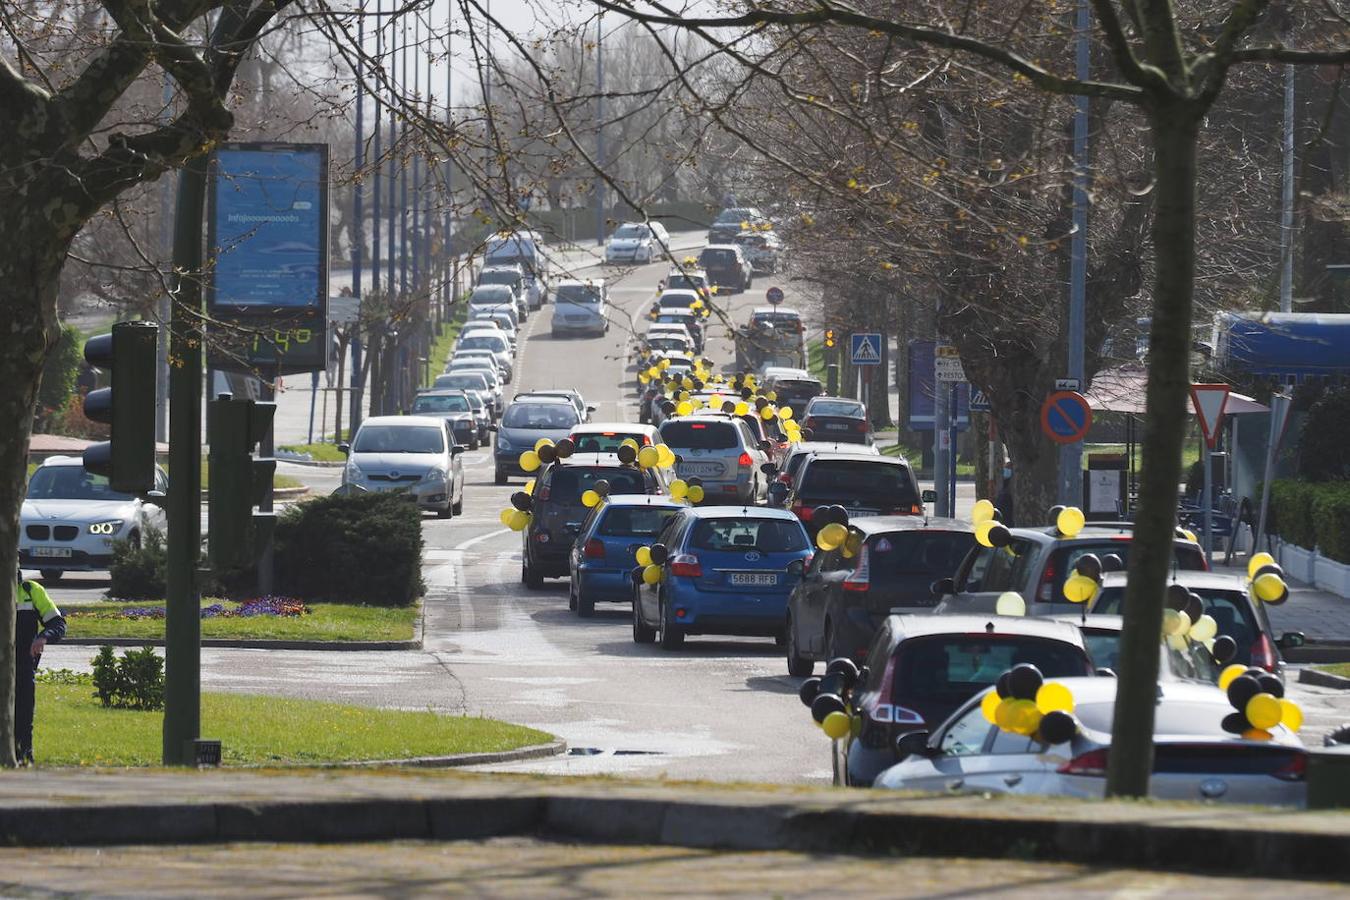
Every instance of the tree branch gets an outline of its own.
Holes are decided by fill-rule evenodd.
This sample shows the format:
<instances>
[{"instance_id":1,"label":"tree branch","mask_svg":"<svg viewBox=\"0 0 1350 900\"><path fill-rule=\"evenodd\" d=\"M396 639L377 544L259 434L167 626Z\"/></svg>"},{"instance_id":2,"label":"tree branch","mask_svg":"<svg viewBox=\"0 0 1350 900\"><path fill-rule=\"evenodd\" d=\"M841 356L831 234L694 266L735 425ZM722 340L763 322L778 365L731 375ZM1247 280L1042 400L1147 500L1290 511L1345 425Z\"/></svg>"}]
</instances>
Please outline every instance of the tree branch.
<instances>
[{"instance_id":1,"label":"tree branch","mask_svg":"<svg viewBox=\"0 0 1350 900\"><path fill-rule=\"evenodd\" d=\"M1279 45L1261 46L1234 50L1230 58L1231 64L1258 62L1280 62L1296 64L1350 64L1350 48L1331 50L1301 50L1289 48Z\"/></svg>"},{"instance_id":2,"label":"tree branch","mask_svg":"<svg viewBox=\"0 0 1350 900\"><path fill-rule=\"evenodd\" d=\"M1135 54L1111 0L1091 0L1092 4L1113 57L1123 76L1132 83L1144 87L1155 89L1166 87L1166 79L1161 71L1151 66L1144 66Z\"/></svg>"}]
</instances>

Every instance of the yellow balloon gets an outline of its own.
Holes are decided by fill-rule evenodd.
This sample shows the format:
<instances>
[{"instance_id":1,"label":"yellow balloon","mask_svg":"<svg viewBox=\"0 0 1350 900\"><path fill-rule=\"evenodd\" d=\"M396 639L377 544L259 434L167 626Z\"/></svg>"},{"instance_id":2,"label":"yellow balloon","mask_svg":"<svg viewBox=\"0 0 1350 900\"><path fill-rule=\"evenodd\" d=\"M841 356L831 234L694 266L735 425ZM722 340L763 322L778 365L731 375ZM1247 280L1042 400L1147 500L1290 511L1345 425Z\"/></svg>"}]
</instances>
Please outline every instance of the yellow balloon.
<instances>
[{"instance_id":1,"label":"yellow balloon","mask_svg":"<svg viewBox=\"0 0 1350 900\"><path fill-rule=\"evenodd\" d=\"M1225 667L1221 672L1216 683L1220 689L1226 691L1232 681L1246 672L1246 666L1237 663L1233 663Z\"/></svg>"},{"instance_id":2,"label":"yellow balloon","mask_svg":"<svg viewBox=\"0 0 1350 900\"><path fill-rule=\"evenodd\" d=\"M694 410L696 411L703 408L704 404L702 400L696 397L689 400Z\"/></svg>"},{"instance_id":3,"label":"yellow balloon","mask_svg":"<svg viewBox=\"0 0 1350 900\"><path fill-rule=\"evenodd\" d=\"M1074 537L1082 530L1085 524L1085 516L1078 507L1067 507L1058 514L1056 525L1058 531L1066 537Z\"/></svg>"},{"instance_id":4,"label":"yellow balloon","mask_svg":"<svg viewBox=\"0 0 1350 900\"><path fill-rule=\"evenodd\" d=\"M972 522L977 525L992 519L995 509L993 503L987 499L982 499L977 501L972 510L971 517Z\"/></svg>"},{"instance_id":5,"label":"yellow balloon","mask_svg":"<svg viewBox=\"0 0 1350 900\"><path fill-rule=\"evenodd\" d=\"M1291 732L1299 731L1303 722L1303 715L1299 706L1287 698L1280 698L1279 701L1282 711L1280 723Z\"/></svg>"},{"instance_id":6,"label":"yellow balloon","mask_svg":"<svg viewBox=\"0 0 1350 900\"><path fill-rule=\"evenodd\" d=\"M644 372L640 372L638 376L638 380L640 384L645 385L649 383L650 377Z\"/></svg>"},{"instance_id":7,"label":"yellow balloon","mask_svg":"<svg viewBox=\"0 0 1350 900\"><path fill-rule=\"evenodd\" d=\"M750 408L748 403L743 401L736 404L735 409L735 415L740 416L744 416L748 414Z\"/></svg>"},{"instance_id":8,"label":"yellow balloon","mask_svg":"<svg viewBox=\"0 0 1350 900\"><path fill-rule=\"evenodd\" d=\"M589 508L596 506L600 501L600 497L599 493L593 490L585 490L581 497L583 505Z\"/></svg>"},{"instance_id":9,"label":"yellow balloon","mask_svg":"<svg viewBox=\"0 0 1350 900\"><path fill-rule=\"evenodd\" d=\"M1025 616L1027 611L1024 598L1016 592L1012 591L1003 592L997 599L995 612L999 615L1010 616Z\"/></svg>"},{"instance_id":10,"label":"yellow balloon","mask_svg":"<svg viewBox=\"0 0 1350 900\"><path fill-rule=\"evenodd\" d=\"M659 369L664 370L670 369L671 364L671 360L663 358L658 364Z\"/></svg>"},{"instance_id":11,"label":"yellow balloon","mask_svg":"<svg viewBox=\"0 0 1350 900\"><path fill-rule=\"evenodd\" d=\"M1244 732L1241 735L1244 739L1256 741L1268 741L1274 737L1270 732L1263 729L1252 728Z\"/></svg>"},{"instance_id":12,"label":"yellow balloon","mask_svg":"<svg viewBox=\"0 0 1350 900\"><path fill-rule=\"evenodd\" d=\"M514 508L509 508L502 510L499 518L502 524L509 527L512 519L512 513L515 512Z\"/></svg>"},{"instance_id":13,"label":"yellow balloon","mask_svg":"<svg viewBox=\"0 0 1350 900\"><path fill-rule=\"evenodd\" d=\"M686 390L679 390L677 397L677 399L681 401L685 401L689 400L690 396L689 392Z\"/></svg>"},{"instance_id":14,"label":"yellow balloon","mask_svg":"<svg viewBox=\"0 0 1350 900\"><path fill-rule=\"evenodd\" d=\"M1211 640L1217 635L1217 622L1212 616L1204 614L1192 625L1188 633L1193 640L1204 642Z\"/></svg>"},{"instance_id":15,"label":"yellow balloon","mask_svg":"<svg viewBox=\"0 0 1350 900\"><path fill-rule=\"evenodd\" d=\"M1040 722L1043 716L1033 701L1025 700L1017 700L1013 715L1014 721L1014 732L1030 736L1038 730Z\"/></svg>"},{"instance_id":16,"label":"yellow balloon","mask_svg":"<svg viewBox=\"0 0 1350 900\"><path fill-rule=\"evenodd\" d=\"M709 403L710 407L716 409L720 409L725 399L719 394L713 394L710 398Z\"/></svg>"},{"instance_id":17,"label":"yellow balloon","mask_svg":"<svg viewBox=\"0 0 1350 900\"><path fill-rule=\"evenodd\" d=\"M776 402L778 398L778 395L776 391L769 391L764 395L766 400L772 403Z\"/></svg>"},{"instance_id":18,"label":"yellow balloon","mask_svg":"<svg viewBox=\"0 0 1350 900\"><path fill-rule=\"evenodd\" d=\"M536 479L532 478L526 481L523 489L526 494L532 495L536 484Z\"/></svg>"},{"instance_id":19,"label":"yellow balloon","mask_svg":"<svg viewBox=\"0 0 1350 900\"><path fill-rule=\"evenodd\" d=\"M688 492L689 488L688 484L683 479L676 479L669 485L669 492L671 497L677 500L684 499Z\"/></svg>"},{"instance_id":20,"label":"yellow balloon","mask_svg":"<svg viewBox=\"0 0 1350 900\"><path fill-rule=\"evenodd\" d=\"M1014 727L1018 700L1010 697L1002 699L995 709L995 724L1001 729L1007 731L1014 731Z\"/></svg>"},{"instance_id":21,"label":"yellow balloon","mask_svg":"<svg viewBox=\"0 0 1350 900\"><path fill-rule=\"evenodd\" d=\"M1196 533L1190 530L1184 529L1182 531L1187 540L1192 543L1198 544L1199 542Z\"/></svg>"},{"instance_id":22,"label":"yellow balloon","mask_svg":"<svg viewBox=\"0 0 1350 900\"><path fill-rule=\"evenodd\" d=\"M705 489L700 485L693 485L688 488L687 499L696 504L702 502L705 496Z\"/></svg>"},{"instance_id":23,"label":"yellow balloon","mask_svg":"<svg viewBox=\"0 0 1350 900\"><path fill-rule=\"evenodd\" d=\"M530 450L520 454L519 460L519 464L522 470L528 472L537 470L541 464L541 460L536 451Z\"/></svg>"},{"instance_id":24,"label":"yellow balloon","mask_svg":"<svg viewBox=\"0 0 1350 900\"><path fill-rule=\"evenodd\" d=\"M1255 695L1248 700L1244 711L1247 719L1256 729L1268 730L1281 722L1284 712L1278 698L1269 693L1262 692Z\"/></svg>"},{"instance_id":25,"label":"yellow balloon","mask_svg":"<svg viewBox=\"0 0 1350 900\"><path fill-rule=\"evenodd\" d=\"M1249 561L1247 569L1249 578L1255 576L1256 571L1265 566L1275 564L1276 560L1270 553L1262 551L1253 555Z\"/></svg>"},{"instance_id":26,"label":"yellow balloon","mask_svg":"<svg viewBox=\"0 0 1350 900\"><path fill-rule=\"evenodd\" d=\"M534 446L534 449L537 453L543 446L554 446L554 441L545 437L538 440Z\"/></svg>"},{"instance_id":27,"label":"yellow balloon","mask_svg":"<svg viewBox=\"0 0 1350 900\"><path fill-rule=\"evenodd\" d=\"M667 445L663 443L656 446L659 456L657 466L664 468L668 468L673 467L676 461L674 451Z\"/></svg>"},{"instance_id":28,"label":"yellow balloon","mask_svg":"<svg viewBox=\"0 0 1350 900\"><path fill-rule=\"evenodd\" d=\"M676 407L676 411L677 415L683 416L691 414L693 411L693 405L687 400L681 400Z\"/></svg>"},{"instance_id":29,"label":"yellow balloon","mask_svg":"<svg viewBox=\"0 0 1350 900\"><path fill-rule=\"evenodd\" d=\"M989 690L987 694L981 699L981 709L984 716L991 724L997 724L995 716L1002 699L995 690Z\"/></svg>"},{"instance_id":30,"label":"yellow balloon","mask_svg":"<svg viewBox=\"0 0 1350 900\"><path fill-rule=\"evenodd\" d=\"M1044 682L1037 691L1035 699L1036 708L1043 713L1047 713L1055 711L1074 712L1074 700L1071 692L1066 686L1057 682Z\"/></svg>"},{"instance_id":31,"label":"yellow balloon","mask_svg":"<svg viewBox=\"0 0 1350 900\"><path fill-rule=\"evenodd\" d=\"M1171 609L1165 609L1163 615L1163 634L1170 636L1180 636L1185 634L1192 625L1187 613Z\"/></svg>"},{"instance_id":32,"label":"yellow balloon","mask_svg":"<svg viewBox=\"0 0 1350 900\"><path fill-rule=\"evenodd\" d=\"M1277 575L1273 573L1266 573L1255 579L1252 584L1253 590L1257 597L1263 601L1268 602L1279 600L1286 588L1285 582Z\"/></svg>"},{"instance_id":33,"label":"yellow balloon","mask_svg":"<svg viewBox=\"0 0 1350 900\"><path fill-rule=\"evenodd\" d=\"M637 565L644 568L652 564L652 560L650 547L646 546L641 546L635 552L635 561Z\"/></svg>"},{"instance_id":34,"label":"yellow balloon","mask_svg":"<svg viewBox=\"0 0 1350 900\"><path fill-rule=\"evenodd\" d=\"M694 385L692 377L686 376L682 379L681 383L686 390L692 390Z\"/></svg>"},{"instance_id":35,"label":"yellow balloon","mask_svg":"<svg viewBox=\"0 0 1350 900\"><path fill-rule=\"evenodd\" d=\"M643 569L642 576L643 582L648 585L654 585L661 580L662 568L657 565L648 565Z\"/></svg>"},{"instance_id":36,"label":"yellow balloon","mask_svg":"<svg viewBox=\"0 0 1350 900\"><path fill-rule=\"evenodd\" d=\"M528 526L531 520L530 514L520 510L513 510L511 516L511 521L507 524L513 531L522 531Z\"/></svg>"},{"instance_id":37,"label":"yellow balloon","mask_svg":"<svg viewBox=\"0 0 1350 900\"><path fill-rule=\"evenodd\" d=\"M1094 580L1085 576L1075 574L1066 579L1063 589L1066 599L1074 603L1084 603L1091 599L1097 590L1097 585Z\"/></svg>"},{"instance_id":38,"label":"yellow balloon","mask_svg":"<svg viewBox=\"0 0 1350 900\"><path fill-rule=\"evenodd\" d=\"M833 740L840 740L850 732L850 717L842 712L836 711L828 714L821 723L824 733Z\"/></svg>"},{"instance_id":39,"label":"yellow balloon","mask_svg":"<svg viewBox=\"0 0 1350 900\"><path fill-rule=\"evenodd\" d=\"M847 528L839 523L835 522L823 527L816 536L816 544L823 550L830 551L838 548L847 538Z\"/></svg>"},{"instance_id":40,"label":"yellow balloon","mask_svg":"<svg viewBox=\"0 0 1350 900\"><path fill-rule=\"evenodd\" d=\"M992 549L993 545L989 535L995 525L998 524L991 519L988 519L976 525L974 533L977 541L980 545Z\"/></svg>"},{"instance_id":41,"label":"yellow balloon","mask_svg":"<svg viewBox=\"0 0 1350 900\"><path fill-rule=\"evenodd\" d=\"M778 417L784 421L792 419L793 415L793 411L790 407L784 406L778 410Z\"/></svg>"},{"instance_id":42,"label":"yellow balloon","mask_svg":"<svg viewBox=\"0 0 1350 900\"><path fill-rule=\"evenodd\" d=\"M653 446L644 447L638 454L637 461L641 468L650 468L656 466L659 460L660 455L658 450Z\"/></svg>"},{"instance_id":43,"label":"yellow balloon","mask_svg":"<svg viewBox=\"0 0 1350 900\"><path fill-rule=\"evenodd\" d=\"M774 408L770 406L765 406L761 412L761 417L766 421L774 418L775 413Z\"/></svg>"},{"instance_id":44,"label":"yellow balloon","mask_svg":"<svg viewBox=\"0 0 1350 900\"><path fill-rule=\"evenodd\" d=\"M661 369L657 366L652 366L647 369L646 373L650 379L655 379L659 377Z\"/></svg>"}]
</instances>

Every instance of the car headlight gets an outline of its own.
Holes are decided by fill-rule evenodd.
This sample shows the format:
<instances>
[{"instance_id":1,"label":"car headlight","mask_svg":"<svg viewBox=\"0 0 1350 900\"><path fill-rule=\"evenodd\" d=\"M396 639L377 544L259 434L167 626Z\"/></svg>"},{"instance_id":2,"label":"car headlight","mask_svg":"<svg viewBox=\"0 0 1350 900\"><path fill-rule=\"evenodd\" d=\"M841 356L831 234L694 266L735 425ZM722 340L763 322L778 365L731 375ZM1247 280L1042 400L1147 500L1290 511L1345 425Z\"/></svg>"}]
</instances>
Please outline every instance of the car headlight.
<instances>
[{"instance_id":1,"label":"car headlight","mask_svg":"<svg viewBox=\"0 0 1350 900\"><path fill-rule=\"evenodd\" d=\"M438 468L432 468L424 475L423 480L429 482L444 482L446 479L446 473L444 469Z\"/></svg>"},{"instance_id":2,"label":"car headlight","mask_svg":"<svg viewBox=\"0 0 1350 900\"><path fill-rule=\"evenodd\" d=\"M356 482L363 481L365 477L364 473L355 462L349 461L346 465L344 475L345 479L349 482Z\"/></svg>"},{"instance_id":3,"label":"car headlight","mask_svg":"<svg viewBox=\"0 0 1350 900\"><path fill-rule=\"evenodd\" d=\"M108 521L93 523L88 526L89 533L95 535L115 535L122 527L124 523L120 520Z\"/></svg>"},{"instance_id":4,"label":"car headlight","mask_svg":"<svg viewBox=\"0 0 1350 900\"><path fill-rule=\"evenodd\" d=\"M511 450L512 445L504 436L498 435L496 446L498 450Z\"/></svg>"}]
</instances>

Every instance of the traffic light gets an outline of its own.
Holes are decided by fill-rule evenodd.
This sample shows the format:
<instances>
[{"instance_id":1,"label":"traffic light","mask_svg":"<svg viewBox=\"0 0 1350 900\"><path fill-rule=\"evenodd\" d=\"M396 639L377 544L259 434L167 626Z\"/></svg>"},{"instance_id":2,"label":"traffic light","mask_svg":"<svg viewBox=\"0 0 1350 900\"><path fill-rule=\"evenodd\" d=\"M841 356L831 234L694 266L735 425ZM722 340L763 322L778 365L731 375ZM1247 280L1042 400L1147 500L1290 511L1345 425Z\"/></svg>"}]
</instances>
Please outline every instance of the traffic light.
<instances>
[{"instance_id":1,"label":"traffic light","mask_svg":"<svg viewBox=\"0 0 1350 900\"><path fill-rule=\"evenodd\" d=\"M158 326L148 322L124 322L115 324L111 332L90 338L84 346L84 357L89 364L110 373L111 387L88 392L83 403L84 415L90 419L110 426L111 440L90 445L82 454L85 470L107 477L114 491L136 494L147 493L154 488L155 458L156 371L158 346Z\"/></svg>"},{"instance_id":2,"label":"traffic light","mask_svg":"<svg viewBox=\"0 0 1350 900\"><path fill-rule=\"evenodd\" d=\"M824 336L824 346L827 348L834 348L836 345L836 330L831 327L825 329Z\"/></svg>"},{"instance_id":3,"label":"traffic light","mask_svg":"<svg viewBox=\"0 0 1350 900\"><path fill-rule=\"evenodd\" d=\"M222 394L209 404L208 417L209 462L208 523L209 556L213 565L219 569L250 565L256 560L257 537L266 538L255 526L253 509L264 501L271 486L276 466L276 459L253 457L254 448L262 442L272 427L276 407L274 403L235 399L229 394Z\"/></svg>"}]
</instances>

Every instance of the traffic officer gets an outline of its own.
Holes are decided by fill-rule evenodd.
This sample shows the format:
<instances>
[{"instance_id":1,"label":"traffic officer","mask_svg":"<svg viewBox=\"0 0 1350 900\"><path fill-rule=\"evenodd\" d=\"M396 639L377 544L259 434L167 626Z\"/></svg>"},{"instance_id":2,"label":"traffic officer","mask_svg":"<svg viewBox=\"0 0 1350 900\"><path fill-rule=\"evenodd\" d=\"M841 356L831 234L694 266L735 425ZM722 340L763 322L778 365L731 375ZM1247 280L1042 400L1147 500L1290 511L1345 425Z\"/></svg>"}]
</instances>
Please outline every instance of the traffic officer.
<instances>
[{"instance_id":1,"label":"traffic officer","mask_svg":"<svg viewBox=\"0 0 1350 900\"><path fill-rule=\"evenodd\" d=\"M41 584L25 580L20 569L17 575L18 590L17 595L15 641L15 712L16 756L21 765L33 763L33 720L35 708L35 677L41 655L47 644L59 642L66 634L66 621Z\"/></svg>"}]
</instances>

